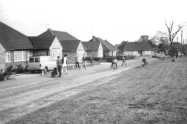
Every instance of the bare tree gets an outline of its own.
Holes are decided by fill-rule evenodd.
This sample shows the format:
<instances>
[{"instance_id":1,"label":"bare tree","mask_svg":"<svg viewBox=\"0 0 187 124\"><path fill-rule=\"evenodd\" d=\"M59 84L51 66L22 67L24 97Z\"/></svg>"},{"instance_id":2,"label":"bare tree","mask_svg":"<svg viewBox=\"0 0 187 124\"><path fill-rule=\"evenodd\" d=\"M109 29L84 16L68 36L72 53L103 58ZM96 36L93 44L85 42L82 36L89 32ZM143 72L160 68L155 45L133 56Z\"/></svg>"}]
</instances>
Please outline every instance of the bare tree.
<instances>
[{"instance_id":1,"label":"bare tree","mask_svg":"<svg viewBox=\"0 0 187 124\"><path fill-rule=\"evenodd\" d=\"M172 45L175 38L178 33L180 32L183 27L182 25L178 25L177 28L174 29L174 21L172 20L169 24L166 22L165 21L165 25L167 29L168 33L168 37L170 44L171 45Z\"/></svg>"}]
</instances>

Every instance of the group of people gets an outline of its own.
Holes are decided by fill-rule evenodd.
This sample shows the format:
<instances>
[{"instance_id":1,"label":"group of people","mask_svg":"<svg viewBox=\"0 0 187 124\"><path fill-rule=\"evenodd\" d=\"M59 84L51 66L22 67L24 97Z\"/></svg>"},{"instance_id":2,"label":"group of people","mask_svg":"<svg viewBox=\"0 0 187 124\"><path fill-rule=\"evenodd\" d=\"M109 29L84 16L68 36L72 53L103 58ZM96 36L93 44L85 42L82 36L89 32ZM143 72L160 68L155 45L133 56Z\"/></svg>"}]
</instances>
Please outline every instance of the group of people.
<instances>
[{"instance_id":1,"label":"group of people","mask_svg":"<svg viewBox=\"0 0 187 124\"><path fill-rule=\"evenodd\" d=\"M118 68L117 59L118 58L114 58L111 63L111 68L113 69L117 69ZM125 56L122 56L122 61L121 66L125 66L123 65L127 66L127 64Z\"/></svg>"},{"instance_id":2,"label":"group of people","mask_svg":"<svg viewBox=\"0 0 187 124\"><path fill-rule=\"evenodd\" d=\"M62 69L63 71L63 72L67 73L67 55L64 55L63 59L59 59L61 58L58 56L56 62L56 68L54 68L51 74L51 77L57 77L55 76L61 77L62 73Z\"/></svg>"},{"instance_id":3,"label":"group of people","mask_svg":"<svg viewBox=\"0 0 187 124\"><path fill-rule=\"evenodd\" d=\"M77 69L81 69L81 65L79 64L82 64L82 66L85 70L86 68L86 63L84 55L82 58L82 60L81 60L76 57L75 58L75 68Z\"/></svg>"},{"instance_id":4,"label":"group of people","mask_svg":"<svg viewBox=\"0 0 187 124\"><path fill-rule=\"evenodd\" d=\"M51 75L51 77L60 77L62 76L62 72L63 72L67 73L68 71L68 64L67 59L68 61L67 55L63 55L65 56L61 59L59 55L57 58L56 63L56 67L52 70ZM83 56L81 61L79 57L79 60L76 56L75 58L75 68L77 69L81 69L81 64L82 66L82 68L86 69L86 65L85 56L84 58ZM111 63L111 68L113 69L117 69L118 67L118 63L117 58L114 58ZM121 66L125 66L123 65L127 66L127 64L125 56L122 56L122 61ZM43 72L42 70L42 73L46 73L48 70L46 67Z\"/></svg>"},{"instance_id":5,"label":"group of people","mask_svg":"<svg viewBox=\"0 0 187 124\"><path fill-rule=\"evenodd\" d=\"M68 72L68 68L67 55L64 55L63 59L59 59L61 58L58 56L56 62L56 68L54 68L51 74L51 77L58 77L56 76L61 77L62 73L62 71L66 73ZM80 64L82 63L82 66L85 70L86 68L86 64L85 59L86 58L82 57L82 61L78 60L76 56L75 59L75 68L81 69L79 68L81 68Z\"/></svg>"},{"instance_id":6,"label":"group of people","mask_svg":"<svg viewBox=\"0 0 187 124\"><path fill-rule=\"evenodd\" d=\"M54 68L54 70L52 72L52 77L56 76L54 75L58 75L58 77L61 77L62 75L62 69L63 71L63 72L67 73L68 72L67 65L67 55L65 54L63 58L64 59L60 59L60 56L57 57L56 64L56 68Z\"/></svg>"}]
</instances>

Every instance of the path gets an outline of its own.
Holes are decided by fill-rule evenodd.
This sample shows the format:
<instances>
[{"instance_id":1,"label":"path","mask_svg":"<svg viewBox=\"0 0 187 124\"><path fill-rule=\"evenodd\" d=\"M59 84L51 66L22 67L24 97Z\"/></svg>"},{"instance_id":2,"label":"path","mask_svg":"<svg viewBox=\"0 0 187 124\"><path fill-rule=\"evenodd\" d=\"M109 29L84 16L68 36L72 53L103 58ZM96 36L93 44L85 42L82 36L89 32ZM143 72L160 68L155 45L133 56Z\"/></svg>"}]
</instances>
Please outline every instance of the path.
<instances>
[{"instance_id":1,"label":"path","mask_svg":"<svg viewBox=\"0 0 187 124\"><path fill-rule=\"evenodd\" d=\"M16 80L12 80L4 82L0 84L0 120L2 123L7 121L13 119L17 118L31 112L50 105L54 103L62 100L70 96L74 95L83 91L88 87L86 86L95 86L99 85L103 83L107 83L108 81L113 79L117 77L115 76L123 71L124 71L139 65L141 64L141 59L137 59L135 60L129 60L128 63L128 67L121 67L118 69L114 71L109 68L111 66L108 64L102 64L87 68L87 70L76 70L72 71L67 74L66 74L61 78L54 78L42 77L42 78L38 75L36 75L18 76ZM150 62L154 59L149 59Z\"/></svg>"}]
</instances>

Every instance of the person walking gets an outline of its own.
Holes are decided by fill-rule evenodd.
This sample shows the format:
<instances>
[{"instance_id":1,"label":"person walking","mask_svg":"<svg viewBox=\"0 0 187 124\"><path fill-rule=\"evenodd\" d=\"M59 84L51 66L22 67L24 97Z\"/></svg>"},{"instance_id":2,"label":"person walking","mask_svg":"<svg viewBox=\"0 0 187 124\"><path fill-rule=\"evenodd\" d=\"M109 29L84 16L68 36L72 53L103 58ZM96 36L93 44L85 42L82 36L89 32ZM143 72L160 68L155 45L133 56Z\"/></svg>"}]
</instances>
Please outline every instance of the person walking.
<instances>
[{"instance_id":1,"label":"person walking","mask_svg":"<svg viewBox=\"0 0 187 124\"><path fill-rule=\"evenodd\" d=\"M62 69L60 57L58 55L56 63L57 65L56 69L57 67L58 77L61 77L61 73Z\"/></svg>"},{"instance_id":2,"label":"person walking","mask_svg":"<svg viewBox=\"0 0 187 124\"><path fill-rule=\"evenodd\" d=\"M111 67L113 69L117 69L118 65L117 64L117 59L115 57L113 60L112 58Z\"/></svg>"},{"instance_id":3,"label":"person walking","mask_svg":"<svg viewBox=\"0 0 187 124\"><path fill-rule=\"evenodd\" d=\"M121 66L123 66L123 65L127 66L126 57L124 56L122 56L122 62Z\"/></svg>"},{"instance_id":4,"label":"person walking","mask_svg":"<svg viewBox=\"0 0 187 124\"><path fill-rule=\"evenodd\" d=\"M63 60L63 72L67 73L67 54L65 54Z\"/></svg>"}]
</instances>

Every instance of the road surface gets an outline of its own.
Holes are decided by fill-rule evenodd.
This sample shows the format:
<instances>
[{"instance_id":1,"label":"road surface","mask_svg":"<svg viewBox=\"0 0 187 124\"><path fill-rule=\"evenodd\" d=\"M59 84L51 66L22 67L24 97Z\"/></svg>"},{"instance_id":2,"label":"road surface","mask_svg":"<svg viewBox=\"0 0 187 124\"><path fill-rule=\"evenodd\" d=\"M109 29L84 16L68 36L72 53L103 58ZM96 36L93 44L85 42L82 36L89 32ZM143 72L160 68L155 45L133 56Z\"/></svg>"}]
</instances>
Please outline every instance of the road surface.
<instances>
[{"instance_id":1,"label":"road surface","mask_svg":"<svg viewBox=\"0 0 187 124\"><path fill-rule=\"evenodd\" d=\"M40 77L42 76L34 74L32 75L30 74L26 75L16 76L15 79L9 80L4 82L0 82L0 121L2 124L7 122L10 120L15 119L24 115L30 113L39 109L45 107L62 100L68 97L79 93L87 89L87 87L97 86L107 82L116 78L119 73L140 65L141 64L141 58L137 59L128 61L128 67L120 67L116 70L110 70L110 64L104 63L90 67L85 70L84 69L80 70L73 70L64 75L60 78ZM154 59L150 58L147 60L150 62L154 61Z\"/></svg>"}]
</instances>

